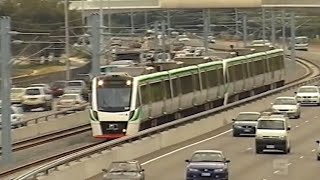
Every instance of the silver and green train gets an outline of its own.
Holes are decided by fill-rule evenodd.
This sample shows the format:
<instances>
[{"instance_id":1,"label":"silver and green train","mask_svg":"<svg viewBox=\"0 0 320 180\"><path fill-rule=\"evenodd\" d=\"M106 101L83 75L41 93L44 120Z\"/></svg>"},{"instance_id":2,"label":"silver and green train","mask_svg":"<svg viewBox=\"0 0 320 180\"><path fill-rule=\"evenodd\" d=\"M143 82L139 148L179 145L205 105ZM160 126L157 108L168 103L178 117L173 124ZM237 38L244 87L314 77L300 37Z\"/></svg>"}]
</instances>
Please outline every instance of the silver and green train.
<instances>
[{"instance_id":1,"label":"silver and green train","mask_svg":"<svg viewBox=\"0 0 320 180\"><path fill-rule=\"evenodd\" d=\"M90 114L93 136L99 138L105 138L110 139L128 135L133 135L142 130L172 121L176 119L213 108L270 90L284 85L285 81L285 69L284 58L282 49L274 50L226 59L221 61L216 61L195 65L149 74L137 76L131 76L126 73L111 73L93 78L92 83L92 106Z\"/></svg>"}]
</instances>

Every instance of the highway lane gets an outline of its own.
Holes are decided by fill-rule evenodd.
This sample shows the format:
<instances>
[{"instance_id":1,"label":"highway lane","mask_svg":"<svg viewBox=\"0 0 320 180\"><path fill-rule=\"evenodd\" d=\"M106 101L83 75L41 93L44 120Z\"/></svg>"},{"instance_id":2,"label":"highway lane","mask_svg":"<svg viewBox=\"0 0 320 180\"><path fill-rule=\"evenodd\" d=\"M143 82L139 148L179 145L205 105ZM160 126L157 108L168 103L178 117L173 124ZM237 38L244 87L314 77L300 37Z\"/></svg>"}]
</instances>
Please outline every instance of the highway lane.
<instances>
[{"instance_id":1,"label":"highway lane","mask_svg":"<svg viewBox=\"0 0 320 180\"><path fill-rule=\"evenodd\" d=\"M308 179L313 179L319 175L318 170L320 166L319 162L316 161L314 150L316 146L315 141L320 136L320 123L319 119L320 115L319 111L320 107L303 107L302 112L302 118L297 120L291 120L292 131L291 132L292 152L287 155L273 153L257 155L254 150L254 138L250 137L241 137L237 138L233 137L230 132L223 134L207 141L168 155L154 161L149 161L154 158L144 157L140 159L143 163L146 173L147 179L158 180L168 179L169 180L179 180L184 178L186 164L184 160L189 158L194 150L205 149L217 149L222 150L231 161L230 166L230 179L243 180L267 180L271 179L292 180ZM277 166L284 162L286 166L278 168ZM161 150L165 153L169 153L165 150ZM158 157L162 154L158 152ZM311 172L308 172L310 166ZM300 170L303 169L303 174Z\"/></svg>"}]
</instances>

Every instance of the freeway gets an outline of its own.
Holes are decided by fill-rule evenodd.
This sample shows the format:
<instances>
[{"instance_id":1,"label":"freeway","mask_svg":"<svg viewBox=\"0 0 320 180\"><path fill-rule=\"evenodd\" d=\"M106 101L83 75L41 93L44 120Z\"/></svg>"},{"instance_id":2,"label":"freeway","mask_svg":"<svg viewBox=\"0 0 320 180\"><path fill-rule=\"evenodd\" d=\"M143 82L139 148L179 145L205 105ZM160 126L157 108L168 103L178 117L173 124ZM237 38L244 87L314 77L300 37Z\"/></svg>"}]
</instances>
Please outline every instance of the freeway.
<instances>
[{"instance_id":1,"label":"freeway","mask_svg":"<svg viewBox=\"0 0 320 180\"><path fill-rule=\"evenodd\" d=\"M186 164L184 160L189 158L193 151L201 149L215 149L222 150L231 161L230 166L230 179L245 180L290 180L313 179L319 175L319 162L316 161L315 150L316 146L315 141L319 138L320 126L319 118L320 114L317 110L320 110L320 107L303 107L302 112L302 119L291 120L292 129L291 133L292 152L287 155L273 153L256 155L254 149L254 138L250 137L242 137L236 138L231 135L230 130L217 132L206 136L202 142L198 139L196 143L193 141L180 146L178 151L166 150L162 150L156 157L152 155L140 159L143 163L146 173L146 179L159 180L161 179L176 180L184 179L184 176Z\"/></svg>"}]
</instances>

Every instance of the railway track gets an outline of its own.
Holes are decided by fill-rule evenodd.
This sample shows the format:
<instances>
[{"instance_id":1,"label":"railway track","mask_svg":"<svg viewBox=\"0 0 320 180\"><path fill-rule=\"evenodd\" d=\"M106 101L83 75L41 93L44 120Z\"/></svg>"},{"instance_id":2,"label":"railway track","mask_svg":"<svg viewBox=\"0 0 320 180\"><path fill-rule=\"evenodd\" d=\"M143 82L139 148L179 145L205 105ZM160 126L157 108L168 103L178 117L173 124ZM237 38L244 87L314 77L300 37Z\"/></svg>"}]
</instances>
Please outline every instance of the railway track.
<instances>
[{"instance_id":1,"label":"railway track","mask_svg":"<svg viewBox=\"0 0 320 180\"><path fill-rule=\"evenodd\" d=\"M14 151L19 151L30 148L45 144L46 143L63 139L64 138L87 132L91 130L90 125L84 125L82 126L76 127L46 135L37 137L32 139L30 139L13 144ZM77 148L60 153L41 159L10 169L0 173L0 179L9 175L15 174L15 173L38 166L68 155L73 154L92 147L97 146L106 142L101 140L101 142L97 142L87 145L82 146ZM306 79L315 77L320 75L320 67L316 64L309 60L300 58L296 60L308 69L305 75L297 79L286 84L286 85L295 83Z\"/></svg>"}]
</instances>

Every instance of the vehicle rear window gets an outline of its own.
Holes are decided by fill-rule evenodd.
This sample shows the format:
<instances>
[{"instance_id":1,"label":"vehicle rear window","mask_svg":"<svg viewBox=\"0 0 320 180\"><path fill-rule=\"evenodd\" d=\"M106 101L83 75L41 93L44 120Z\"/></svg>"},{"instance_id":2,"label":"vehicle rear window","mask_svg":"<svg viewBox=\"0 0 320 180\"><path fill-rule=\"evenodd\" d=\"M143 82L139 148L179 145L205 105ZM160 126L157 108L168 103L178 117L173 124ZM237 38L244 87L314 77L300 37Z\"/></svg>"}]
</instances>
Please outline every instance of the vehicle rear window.
<instances>
[{"instance_id":1,"label":"vehicle rear window","mask_svg":"<svg viewBox=\"0 0 320 180\"><path fill-rule=\"evenodd\" d=\"M300 88L298 92L301 93L317 93L318 92L318 88L314 87L303 87L305 88Z\"/></svg>"},{"instance_id":2,"label":"vehicle rear window","mask_svg":"<svg viewBox=\"0 0 320 180\"><path fill-rule=\"evenodd\" d=\"M59 88L63 88L64 87L66 83L62 81L56 81L58 82L54 82L52 85L52 87Z\"/></svg>"},{"instance_id":3,"label":"vehicle rear window","mask_svg":"<svg viewBox=\"0 0 320 180\"><path fill-rule=\"evenodd\" d=\"M39 89L27 89L25 94L28 95L40 95L41 94Z\"/></svg>"},{"instance_id":4,"label":"vehicle rear window","mask_svg":"<svg viewBox=\"0 0 320 180\"><path fill-rule=\"evenodd\" d=\"M68 82L67 85L70 86L82 86L82 83L78 81L71 81L73 82Z\"/></svg>"},{"instance_id":5,"label":"vehicle rear window","mask_svg":"<svg viewBox=\"0 0 320 180\"><path fill-rule=\"evenodd\" d=\"M239 114L236 119L238 121L244 121L255 120L259 120L257 119L261 116L258 114Z\"/></svg>"}]
</instances>

